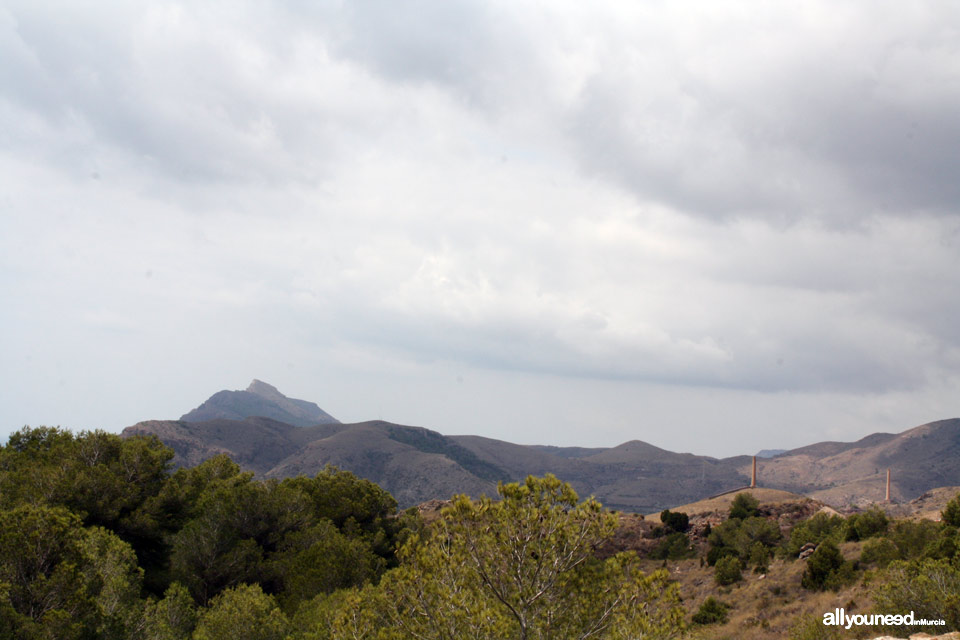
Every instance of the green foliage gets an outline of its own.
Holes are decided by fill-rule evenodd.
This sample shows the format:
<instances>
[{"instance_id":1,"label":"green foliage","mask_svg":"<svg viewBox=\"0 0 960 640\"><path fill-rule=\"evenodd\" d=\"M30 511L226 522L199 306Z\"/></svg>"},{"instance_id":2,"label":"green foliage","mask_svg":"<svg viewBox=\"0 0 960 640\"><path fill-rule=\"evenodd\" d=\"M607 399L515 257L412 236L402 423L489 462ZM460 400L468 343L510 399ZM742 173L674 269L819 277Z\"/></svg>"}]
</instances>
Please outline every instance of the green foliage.
<instances>
[{"instance_id":1,"label":"green foliage","mask_svg":"<svg viewBox=\"0 0 960 640\"><path fill-rule=\"evenodd\" d=\"M724 623L727 621L730 605L722 602L710 595L701 605L696 613L692 616L692 620L695 624L704 625L719 623Z\"/></svg>"},{"instance_id":2,"label":"green foliage","mask_svg":"<svg viewBox=\"0 0 960 640\"><path fill-rule=\"evenodd\" d=\"M923 559L910 561L895 561L888 566L881 581L872 593L877 613L903 614L913 611L916 619L944 619L947 627L921 626L906 627L912 632L924 631L936 633L960 630L960 568L946 560Z\"/></svg>"},{"instance_id":3,"label":"green foliage","mask_svg":"<svg viewBox=\"0 0 960 640\"><path fill-rule=\"evenodd\" d=\"M708 539L709 547L707 557L708 564L713 565L723 557L730 556L736 557L742 565L748 563L755 567L765 567L773 548L779 543L781 536L779 528L776 523L768 519L759 517L750 517L743 519L729 519L711 530Z\"/></svg>"},{"instance_id":4,"label":"green foliage","mask_svg":"<svg viewBox=\"0 0 960 640\"><path fill-rule=\"evenodd\" d=\"M887 535L897 547L902 559L911 559L923 557L925 552L934 548L936 544L943 536L944 532L942 527L936 523L926 520L913 521L909 520L901 520L894 523Z\"/></svg>"},{"instance_id":5,"label":"green foliage","mask_svg":"<svg viewBox=\"0 0 960 640\"><path fill-rule=\"evenodd\" d=\"M148 602L145 608L142 627L144 636L143 640L186 640L190 638L197 621L197 612L188 590L182 585L175 582L167 590L162 600Z\"/></svg>"},{"instance_id":6,"label":"green foliage","mask_svg":"<svg viewBox=\"0 0 960 640\"><path fill-rule=\"evenodd\" d=\"M759 516L759 501L747 492L743 492L736 495L731 504L729 514L729 519L742 519Z\"/></svg>"},{"instance_id":7,"label":"green foliage","mask_svg":"<svg viewBox=\"0 0 960 640\"><path fill-rule=\"evenodd\" d=\"M675 584L670 586L666 571L643 575L634 554L620 554L603 561L596 558L593 549L613 531L616 516L604 513L593 499L579 504L573 488L549 475L544 478L530 477L522 484L499 485L500 502L484 498L476 503L461 495L424 536L411 538L401 551L401 566L385 575L379 585L353 594L332 622L330 638L502 638L591 637L617 639L653 635L668 636L681 630L683 613Z\"/></svg>"},{"instance_id":8,"label":"green foliage","mask_svg":"<svg viewBox=\"0 0 960 640\"><path fill-rule=\"evenodd\" d=\"M726 556L721 558L716 562L714 579L717 584L723 586L732 584L742 579L741 566L739 559L734 556Z\"/></svg>"},{"instance_id":9,"label":"green foliage","mask_svg":"<svg viewBox=\"0 0 960 640\"><path fill-rule=\"evenodd\" d=\"M317 521L324 519L331 521L345 535L364 539L376 555L383 559L386 567L397 566L395 550L406 534L412 523L409 518L396 518L397 503L392 496L374 483L329 465L313 478L300 477L284 480L281 486L293 488L305 494L313 505L313 515Z\"/></svg>"},{"instance_id":10,"label":"green foliage","mask_svg":"<svg viewBox=\"0 0 960 640\"><path fill-rule=\"evenodd\" d=\"M660 515L660 520L666 527L675 532L685 532L689 527L689 518L687 514L682 512L671 512L668 510L664 510Z\"/></svg>"},{"instance_id":11,"label":"green foliage","mask_svg":"<svg viewBox=\"0 0 960 640\"><path fill-rule=\"evenodd\" d=\"M259 585L242 585L225 591L213 599L209 607L200 615L198 623L193 635L194 640L283 640L290 630L290 624L271 596L264 594Z\"/></svg>"},{"instance_id":12,"label":"green foliage","mask_svg":"<svg viewBox=\"0 0 960 640\"><path fill-rule=\"evenodd\" d=\"M95 604L87 593L84 575L80 569L83 558L81 547L84 533L78 518L61 507L25 505L0 512L0 584L5 584L7 624L17 629L17 636L27 638L42 637L49 634L65 638L80 637L95 615Z\"/></svg>"},{"instance_id":13,"label":"green foliage","mask_svg":"<svg viewBox=\"0 0 960 640\"><path fill-rule=\"evenodd\" d=\"M140 592L143 578L143 570L138 566L136 556L131 546L109 531L101 527L95 527L87 530L80 543L80 550L82 559L81 570L84 576L88 593L92 595L97 609L96 629L98 638L119 640L129 638L140 620L141 612Z\"/></svg>"},{"instance_id":14,"label":"green foliage","mask_svg":"<svg viewBox=\"0 0 960 640\"><path fill-rule=\"evenodd\" d=\"M323 594L372 581L382 573L384 561L373 553L369 545L361 539L350 538L340 533L330 521L324 520L308 529L291 533L285 537L273 562L272 570L282 584L281 601L286 612L294 612L301 601Z\"/></svg>"},{"instance_id":15,"label":"green foliage","mask_svg":"<svg viewBox=\"0 0 960 640\"><path fill-rule=\"evenodd\" d=\"M845 522L842 517L835 515L828 515L824 513L818 513L810 518L795 525L791 531L790 537L786 547L786 554L795 559L803 546L808 543L818 545L826 540L837 544L842 541L845 531Z\"/></svg>"},{"instance_id":16,"label":"green foliage","mask_svg":"<svg viewBox=\"0 0 960 640\"><path fill-rule=\"evenodd\" d=\"M655 548L650 552L649 557L657 559L669 559L673 560L693 557L695 552L687 536L683 533L676 532L668 535L659 542Z\"/></svg>"},{"instance_id":17,"label":"green foliage","mask_svg":"<svg viewBox=\"0 0 960 640\"><path fill-rule=\"evenodd\" d=\"M256 481L225 456L216 456L195 467L170 473L171 450L152 437L124 438L98 431L73 434L63 429L42 427L14 432L0 454L0 637L121 638L172 640L190 637L196 625L195 603L211 604L218 594L251 582L292 610L318 594L377 580L387 567L397 564L395 545L422 526L414 513L396 517L396 503L390 495L372 483L331 467L312 478L301 477L283 481Z\"/></svg>"},{"instance_id":18,"label":"green foliage","mask_svg":"<svg viewBox=\"0 0 960 640\"><path fill-rule=\"evenodd\" d=\"M851 582L854 577L853 567L852 563L846 561L837 546L831 540L824 540L806 560L806 567L801 578L801 586L806 589L817 591L829 589L835 590Z\"/></svg>"},{"instance_id":19,"label":"green foliage","mask_svg":"<svg viewBox=\"0 0 960 640\"><path fill-rule=\"evenodd\" d=\"M763 573L767 571L772 550L761 542L757 541L750 548L748 560L748 566L752 566L756 572Z\"/></svg>"},{"instance_id":20,"label":"green foliage","mask_svg":"<svg viewBox=\"0 0 960 640\"><path fill-rule=\"evenodd\" d=\"M875 565L881 568L885 567L891 562L900 558L900 553L896 545L889 539L884 537L869 539L864 545L861 554L860 563L867 565Z\"/></svg>"},{"instance_id":21,"label":"green foliage","mask_svg":"<svg viewBox=\"0 0 960 640\"><path fill-rule=\"evenodd\" d=\"M960 493L947 503L941 513L942 521L949 526L954 527L960 527Z\"/></svg>"},{"instance_id":22,"label":"green foliage","mask_svg":"<svg viewBox=\"0 0 960 640\"><path fill-rule=\"evenodd\" d=\"M852 541L864 540L884 533L887 529L889 521L885 513L878 506L873 506L868 510L858 514L854 514L848 517L845 524L845 540Z\"/></svg>"}]
</instances>

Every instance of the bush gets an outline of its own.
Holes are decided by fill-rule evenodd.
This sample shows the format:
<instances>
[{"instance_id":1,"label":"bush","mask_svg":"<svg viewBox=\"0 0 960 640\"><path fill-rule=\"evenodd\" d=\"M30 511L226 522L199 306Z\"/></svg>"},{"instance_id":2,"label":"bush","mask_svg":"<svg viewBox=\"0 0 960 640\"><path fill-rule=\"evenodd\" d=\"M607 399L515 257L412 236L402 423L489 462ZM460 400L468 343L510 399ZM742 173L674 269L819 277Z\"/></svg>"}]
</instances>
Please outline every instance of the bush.
<instances>
[{"instance_id":1,"label":"bush","mask_svg":"<svg viewBox=\"0 0 960 640\"><path fill-rule=\"evenodd\" d=\"M692 620L695 624L704 625L718 623L725 623L728 618L728 612L731 606L718 600L711 596L702 603L697 612L693 615Z\"/></svg>"},{"instance_id":2,"label":"bush","mask_svg":"<svg viewBox=\"0 0 960 640\"><path fill-rule=\"evenodd\" d=\"M899 550L902 559L912 559L921 557L930 546L942 537L942 527L936 523L928 520L913 521L901 520L894 524L887 536L892 540Z\"/></svg>"},{"instance_id":3,"label":"bush","mask_svg":"<svg viewBox=\"0 0 960 640\"><path fill-rule=\"evenodd\" d=\"M880 508L875 506L862 513L852 515L847 519L845 529L845 539L851 541L865 540L872 537L880 534L886 531L889 523L887 516Z\"/></svg>"},{"instance_id":4,"label":"bush","mask_svg":"<svg viewBox=\"0 0 960 640\"><path fill-rule=\"evenodd\" d=\"M759 541L753 543L750 549L749 558L749 566L752 566L757 573L765 573L768 567L770 555L770 550Z\"/></svg>"},{"instance_id":5,"label":"bush","mask_svg":"<svg viewBox=\"0 0 960 640\"><path fill-rule=\"evenodd\" d=\"M805 544L810 543L817 545L826 540L839 543L844 533L845 522L843 518L837 515L831 516L824 513L818 513L810 518L797 524L791 531L790 538L786 548L787 554L796 558L800 550Z\"/></svg>"},{"instance_id":6,"label":"bush","mask_svg":"<svg viewBox=\"0 0 960 640\"><path fill-rule=\"evenodd\" d=\"M882 581L872 594L878 613L898 614L913 611L916 619L944 619L947 627L908 627L911 632L926 631L941 633L960 629L960 570L947 561L926 559L918 561L897 561L890 564L885 573Z\"/></svg>"},{"instance_id":7,"label":"bush","mask_svg":"<svg viewBox=\"0 0 960 640\"><path fill-rule=\"evenodd\" d=\"M830 589L835 590L852 581L854 574L853 564L845 561L837 546L832 542L828 540L820 544L811 556L806 560L807 565L801 579L801 586L809 590L821 590Z\"/></svg>"},{"instance_id":8,"label":"bush","mask_svg":"<svg viewBox=\"0 0 960 640\"><path fill-rule=\"evenodd\" d=\"M709 548L707 556L708 563L714 565L722 556L733 555L740 559L741 563L749 562L755 566L761 553L754 549L758 544L764 548L763 554L769 555L768 550L776 546L780 539L780 531L776 523L765 518L755 517L751 517L744 519L730 519L713 529L708 538Z\"/></svg>"},{"instance_id":9,"label":"bush","mask_svg":"<svg viewBox=\"0 0 960 640\"><path fill-rule=\"evenodd\" d=\"M689 518L686 513L678 512L671 512L668 510L664 510L660 515L661 522L674 532L685 532L689 527Z\"/></svg>"},{"instance_id":10,"label":"bush","mask_svg":"<svg viewBox=\"0 0 960 640\"><path fill-rule=\"evenodd\" d=\"M864 564L876 564L879 568L884 568L891 562L900 558L899 551L894 543L887 538L882 537L869 540L865 544L861 553L860 561Z\"/></svg>"},{"instance_id":11,"label":"bush","mask_svg":"<svg viewBox=\"0 0 960 640\"><path fill-rule=\"evenodd\" d=\"M960 493L947 503L941 514L943 522L952 527L960 527Z\"/></svg>"},{"instance_id":12,"label":"bush","mask_svg":"<svg viewBox=\"0 0 960 640\"><path fill-rule=\"evenodd\" d=\"M672 560L693 557L694 551L689 541L685 534L676 532L670 534L660 541L650 554L650 557L657 559L670 559Z\"/></svg>"},{"instance_id":13,"label":"bush","mask_svg":"<svg viewBox=\"0 0 960 640\"><path fill-rule=\"evenodd\" d=\"M740 560L734 556L726 556L721 558L716 562L715 569L715 580L717 584L722 586L732 584L741 580L742 578Z\"/></svg>"},{"instance_id":14,"label":"bush","mask_svg":"<svg viewBox=\"0 0 960 640\"><path fill-rule=\"evenodd\" d=\"M758 500L748 493L744 492L736 495L730 507L729 515L730 519L744 519L750 517L754 517L759 515L759 504Z\"/></svg>"}]
</instances>

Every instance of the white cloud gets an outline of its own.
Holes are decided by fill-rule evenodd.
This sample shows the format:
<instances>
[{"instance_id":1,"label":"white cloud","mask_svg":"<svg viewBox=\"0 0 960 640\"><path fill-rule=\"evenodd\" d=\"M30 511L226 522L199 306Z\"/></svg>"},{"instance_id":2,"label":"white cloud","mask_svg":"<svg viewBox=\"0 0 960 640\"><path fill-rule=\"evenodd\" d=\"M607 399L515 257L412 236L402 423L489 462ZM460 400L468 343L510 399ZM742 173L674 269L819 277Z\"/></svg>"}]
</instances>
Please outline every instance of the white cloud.
<instances>
[{"instance_id":1,"label":"white cloud","mask_svg":"<svg viewBox=\"0 0 960 640\"><path fill-rule=\"evenodd\" d=\"M482 426L457 412L520 417L545 441L573 396L583 403L581 417L601 413L611 440L626 439L639 396L665 420L669 400L688 404L683 424L694 431L699 420L755 424L782 399L797 412L796 422L834 419L854 437L872 424L914 419L913 402L945 410L960 358L956 211L958 72L954 8L938 3L779 7L716 2L681 8L667 3L533 6L514 3L420 3L416 11L373 3L228 6L202 2L88 7L17 3L0 12L0 171L0 286L5 358L0 381L26 400L3 409L1 430L41 421L118 427L145 417L176 417L217 389L265 378L294 396L298 384L327 410L361 419L379 396L392 412L449 432ZM430 412L422 398L459 376L478 380L477 397ZM543 415L524 402L516 380L532 390ZM336 407L322 395L325 385L349 400ZM580 438L572 419L561 438ZM92 401L91 388L116 390Z\"/></svg>"}]
</instances>

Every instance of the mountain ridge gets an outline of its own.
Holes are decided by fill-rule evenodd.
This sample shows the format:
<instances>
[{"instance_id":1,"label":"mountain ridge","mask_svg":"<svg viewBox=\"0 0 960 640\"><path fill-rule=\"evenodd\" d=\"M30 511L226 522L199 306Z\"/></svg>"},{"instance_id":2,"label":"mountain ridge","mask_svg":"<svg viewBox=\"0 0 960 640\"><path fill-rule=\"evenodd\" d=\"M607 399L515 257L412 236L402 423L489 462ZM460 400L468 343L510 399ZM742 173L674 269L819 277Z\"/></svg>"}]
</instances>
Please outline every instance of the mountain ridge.
<instances>
[{"instance_id":1,"label":"mountain ridge","mask_svg":"<svg viewBox=\"0 0 960 640\"><path fill-rule=\"evenodd\" d=\"M745 455L722 458L673 452L636 439L611 447L554 447L546 445L522 445L474 435L447 436L424 427L401 425L379 420L347 424L336 422L295 425L268 415L197 420L198 410L220 395L216 409L239 415L251 409L247 396L224 396L220 394L249 394L270 402L266 406L294 413L288 408L307 407L304 411L323 411L315 404L288 398L266 383L256 380L243 392L217 392L211 399L179 420L141 422L124 430L122 435L155 434L175 450L174 464L189 467L222 452L259 476L280 478L300 474L313 475L330 463L380 484L406 506L463 493L476 497L495 494L497 481L518 481L529 475L554 474L570 483L582 496L593 495L611 509L647 513L691 502L749 484L753 458ZM819 442L757 460L760 486L806 495L837 507L861 506L883 500L886 469L891 469L894 500L908 500L938 486L960 485L960 418L927 423L897 434L875 433L853 442Z\"/></svg>"},{"instance_id":2,"label":"mountain ridge","mask_svg":"<svg viewBox=\"0 0 960 640\"><path fill-rule=\"evenodd\" d=\"M222 419L241 420L250 417L265 417L296 426L303 427L319 424L334 424L340 422L313 402L286 397L270 384L254 379L245 390L223 390L214 394L195 409L181 416L180 420L190 422L202 422L207 420Z\"/></svg>"}]
</instances>

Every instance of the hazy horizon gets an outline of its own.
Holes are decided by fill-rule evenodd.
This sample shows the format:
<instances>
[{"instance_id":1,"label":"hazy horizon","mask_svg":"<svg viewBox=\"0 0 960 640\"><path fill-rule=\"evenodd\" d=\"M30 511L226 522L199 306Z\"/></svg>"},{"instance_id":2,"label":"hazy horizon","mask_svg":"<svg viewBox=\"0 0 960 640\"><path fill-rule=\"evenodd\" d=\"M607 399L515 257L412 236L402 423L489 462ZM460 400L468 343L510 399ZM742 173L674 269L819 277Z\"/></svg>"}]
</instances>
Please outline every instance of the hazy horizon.
<instances>
[{"instance_id":1,"label":"hazy horizon","mask_svg":"<svg viewBox=\"0 0 960 640\"><path fill-rule=\"evenodd\" d=\"M117 431L142 420L178 418L220 389L242 389L256 377L347 422L374 419L530 444L612 446L636 438L667 449L721 457L900 430L960 415L960 108L960 6L945 2L760 5L741 2L548 4L456 1L238 4L101 2L89 7L13 0L0 9L0 249L0 440L25 424Z\"/></svg>"}]
</instances>

